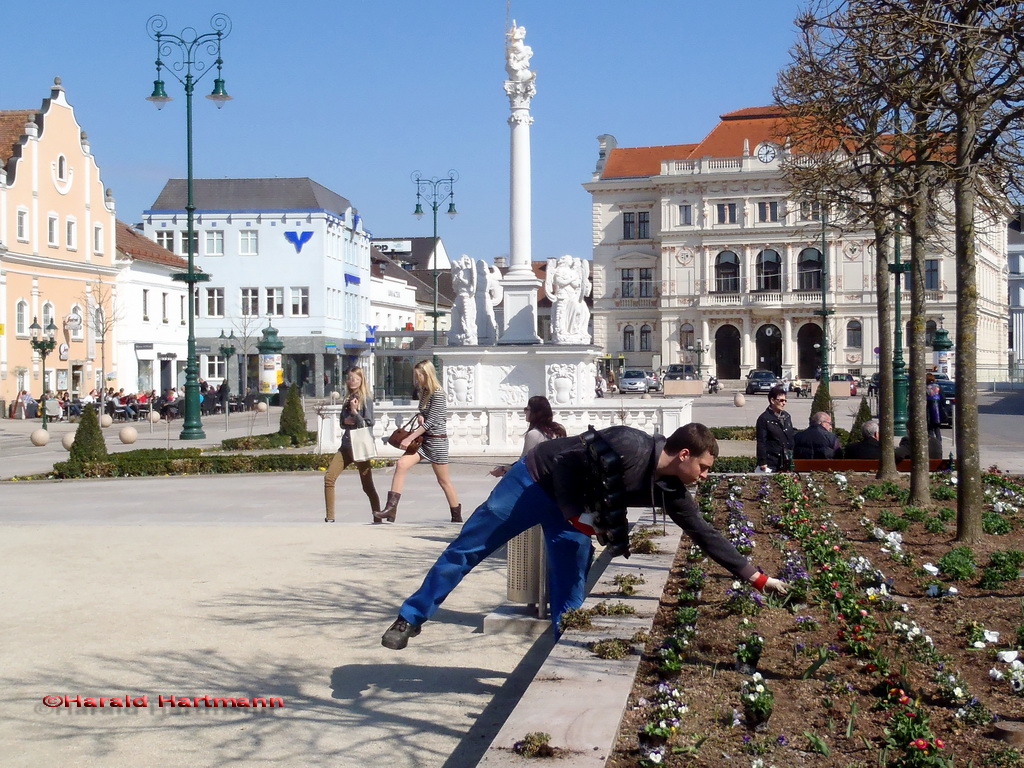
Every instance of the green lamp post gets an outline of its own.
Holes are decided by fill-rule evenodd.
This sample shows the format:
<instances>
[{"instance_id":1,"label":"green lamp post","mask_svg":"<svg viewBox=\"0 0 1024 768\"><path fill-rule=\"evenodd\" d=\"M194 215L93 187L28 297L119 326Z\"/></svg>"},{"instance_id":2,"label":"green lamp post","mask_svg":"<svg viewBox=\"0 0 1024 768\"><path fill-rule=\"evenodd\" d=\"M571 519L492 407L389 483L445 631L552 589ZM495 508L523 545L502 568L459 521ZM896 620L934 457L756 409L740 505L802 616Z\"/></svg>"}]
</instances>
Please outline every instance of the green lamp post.
<instances>
[{"instance_id":1,"label":"green lamp post","mask_svg":"<svg viewBox=\"0 0 1024 768\"><path fill-rule=\"evenodd\" d=\"M911 269L911 263L901 263L901 233L898 223L895 230L894 263L887 266L889 271L895 275L895 322L893 363L894 431L895 436L903 436L907 435L909 382L903 355L903 327L901 311L901 289L902 275Z\"/></svg>"},{"instance_id":2,"label":"green lamp post","mask_svg":"<svg viewBox=\"0 0 1024 768\"><path fill-rule=\"evenodd\" d=\"M47 391L46 358L55 348L55 336L57 328L51 319L45 329L45 337L42 333L44 329L39 324L35 316L30 327L31 336L30 343L33 349L40 355L42 363L42 382L43 390L40 402L42 413L42 428L47 430L47 413L46 409Z\"/></svg>"},{"instance_id":3,"label":"green lamp post","mask_svg":"<svg viewBox=\"0 0 1024 768\"><path fill-rule=\"evenodd\" d=\"M231 359L236 353L237 349L234 343L236 340L233 330L228 338L224 333L222 329L219 338L220 344L218 352L225 357L226 364L225 371L225 378L230 388L230 381Z\"/></svg>"},{"instance_id":4,"label":"green lamp post","mask_svg":"<svg viewBox=\"0 0 1024 768\"><path fill-rule=\"evenodd\" d=\"M167 19L161 15L154 15L146 22L150 37L157 42L156 78L152 94L147 99L160 109L172 99L167 94L161 73L165 65L163 57L178 55L181 60L173 63L167 70L183 85L186 97L187 193L186 211L187 215L186 245L188 268L187 272L172 275L172 279L186 284L189 296L188 307L188 333L184 411L184 423L180 438L184 440L205 439L201 421L195 330L195 296L198 283L209 280L209 275L195 270L196 231L194 225L192 99L195 85L211 68L209 59L215 55L216 76L212 93L207 96L219 109L232 97L227 94L222 76L221 42L231 31L231 21L225 14L217 13L211 19L210 25L213 31L199 35L193 27L185 27L179 35L166 33ZM183 72L185 77L179 77L178 72Z\"/></svg>"},{"instance_id":5,"label":"green lamp post","mask_svg":"<svg viewBox=\"0 0 1024 768\"><path fill-rule=\"evenodd\" d=\"M424 213L422 201L431 207L433 222L433 239L432 264L433 290L433 343L436 348L438 341L438 321L439 317L438 302L437 235L437 219L440 206L448 202L447 214L453 220L458 213L454 203L453 185L460 178L456 170L450 170L447 177L440 178L434 177L429 179L423 178L420 172L416 171L410 176L417 189L416 203L413 215L418 219L422 219ZM437 367L435 352L435 369Z\"/></svg>"}]
</instances>

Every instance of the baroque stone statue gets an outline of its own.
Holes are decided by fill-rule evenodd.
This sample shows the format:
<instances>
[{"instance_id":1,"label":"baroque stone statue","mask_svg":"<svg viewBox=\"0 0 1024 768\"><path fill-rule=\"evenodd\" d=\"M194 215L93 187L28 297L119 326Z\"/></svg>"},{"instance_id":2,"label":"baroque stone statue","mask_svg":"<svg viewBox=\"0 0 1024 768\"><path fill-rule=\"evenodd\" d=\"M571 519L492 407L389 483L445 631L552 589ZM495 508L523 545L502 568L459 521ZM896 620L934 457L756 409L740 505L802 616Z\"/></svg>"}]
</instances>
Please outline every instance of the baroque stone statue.
<instances>
[{"instance_id":1,"label":"baroque stone statue","mask_svg":"<svg viewBox=\"0 0 1024 768\"><path fill-rule=\"evenodd\" d=\"M552 339L555 344L588 344L592 341L589 332L590 311L584 299L591 294L592 287L589 261L569 255L565 255L557 259L549 258L545 283L546 294L552 303Z\"/></svg>"},{"instance_id":2,"label":"baroque stone statue","mask_svg":"<svg viewBox=\"0 0 1024 768\"><path fill-rule=\"evenodd\" d=\"M477 344L476 298L476 261L466 254L453 262L451 269L453 290L455 295L451 318L451 327L448 334L449 346L472 346Z\"/></svg>"}]
</instances>

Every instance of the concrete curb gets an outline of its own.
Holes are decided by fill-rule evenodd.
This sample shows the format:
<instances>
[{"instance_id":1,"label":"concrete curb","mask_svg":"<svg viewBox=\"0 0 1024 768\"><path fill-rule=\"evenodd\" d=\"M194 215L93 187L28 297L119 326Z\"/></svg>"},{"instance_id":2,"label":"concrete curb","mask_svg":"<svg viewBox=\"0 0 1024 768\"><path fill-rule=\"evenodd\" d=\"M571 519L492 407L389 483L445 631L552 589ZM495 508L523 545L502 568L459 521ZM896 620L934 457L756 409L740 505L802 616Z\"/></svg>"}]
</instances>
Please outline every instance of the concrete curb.
<instances>
[{"instance_id":1,"label":"concrete curb","mask_svg":"<svg viewBox=\"0 0 1024 768\"><path fill-rule=\"evenodd\" d=\"M604 639L629 639L640 630L651 631L683 532L671 524L665 537L655 537L660 551L652 555L638 555L611 561L583 606L589 609L602 602L627 604L636 610L636 615L594 617L594 628L586 632L570 631L562 636L481 760L480 765L497 766L520 766L534 763L512 751L514 744L532 732L549 733L551 746L562 751L557 764L562 768L602 768L614 747L619 726L633 686L641 656L636 646L630 655L620 660L602 660L589 650L590 643ZM635 595L621 596L611 583L618 574L644 575L645 583L637 586ZM637 524L655 526L651 512L646 511Z\"/></svg>"}]
</instances>

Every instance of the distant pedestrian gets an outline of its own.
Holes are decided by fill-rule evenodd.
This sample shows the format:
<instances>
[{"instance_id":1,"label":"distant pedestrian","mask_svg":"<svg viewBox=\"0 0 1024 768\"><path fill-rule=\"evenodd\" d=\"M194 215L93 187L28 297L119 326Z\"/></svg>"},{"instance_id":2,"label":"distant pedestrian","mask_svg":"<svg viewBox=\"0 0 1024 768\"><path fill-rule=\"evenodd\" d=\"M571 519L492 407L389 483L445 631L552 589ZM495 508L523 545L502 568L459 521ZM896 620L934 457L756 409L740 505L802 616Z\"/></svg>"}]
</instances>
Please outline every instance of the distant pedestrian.
<instances>
[{"instance_id":1,"label":"distant pedestrian","mask_svg":"<svg viewBox=\"0 0 1024 768\"><path fill-rule=\"evenodd\" d=\"M521 454L521 458L539 444L551 439L566 437L566 431L562 425L554 421L552 408L547 397L539 395L530 398L527 405L524 409L528 428L524 436L524 446ZM512 465L500 465L491 470L490 474L495 477L504 477Z\"/></svg>"},{"instance_id":2,"label":"distant pedestrian","mask_svg":"<svg viewBox=\"0 0 1024 768\"><path fill-rule=\"evenodd\" d=\"M608 388L607 380L602 375L598 374L595 381L595 393L597 398L604 398L606 392Z\"/></svg>"},{"instance_id":3,"label":"distant pedestrian","mask_svg":"<svg viewBox=\"0 0 1024 768\"><path fill-rule=\"evenodd\" d=\"M374 514L375 519L394 521L408 471L423 458L431 463L436 478L449 504L452 522L462 523L461 504L449 472L449 443L447 431L448 412L446 398L432 362L425 360L415 364L413 372L414 384L420 395L419 404L418 425L400 445L401 449L407 451L396 463L391 487L384 510ZM420 436L425 439L417 451L408 451L413 439Z\"/></svg>"},{"instance_id":4,"label":"distant pedestrian","mask_svg":"<svg viewBox=\"0 0 1024 768\"><path fill-rule=\"evenodd\" d=\"M374 423L373 400L363 370L357 367L348 369L346 377L347 389L340 416L343 433L341 444L330 463L324 477L325 511L325 523L335 523L335 486L337 478L348 465L355 463L358 471L363 492L368 498L374 523L381 523L379 497L374 485L372 475L372 461L368 459L359 461L354 460L351 444L351 430L363 427L372 427Z\"/></svg>"},{"instance_id":5,"label":"distant pedestrian","mask_svg":"<svg viewBox=\"0 0 1024 768\"><path fill-rule=\"evenodd\" d=\"M941 452L942 437L941 430L941 402L942 394L934 375L930 373L926 376L927 420L929 438L937 441Z\"/></svg>"},{"instance_id":6,"label":"distant pedestrian","mask_svg":"<svg viewBox=\"0 0 1024 768\"><path fill-rule=\"evenodd\" d=\"M862 427L863 439L857 442L851 443L846 447L846 459L873 459L880 460L882 456L882 448L879 439L879 422L873 419L864 423Z\"/></svg>"},{"instance_id":7,"label":"distant pedestrian","mask_svg":"<svg viewBox=\"0 0 1024 768\"><path fill-rule=\"evenodd\" d=\"M770 471L787 471L790 467L793 450L793 438L795 433L789 413L784 410L787 402L787 394L781 385L775 385L768 393L769 406L758 418L755 425L756 439L756 460L758 468L763 472Z\"/></svg>"},{"instance_id":8,"label":"distant pedestrian","mask_svg":"<svg viewBox=\"0 0 1024 768\"><path fill-rule=\"evenodd\" d=\"M841 443L832 431L832 422L830 413L821 411L811 415L808 429L798 432L794 437L793 459L826 459L841 458L843 451Z\"/></svg>"}]
</instances>

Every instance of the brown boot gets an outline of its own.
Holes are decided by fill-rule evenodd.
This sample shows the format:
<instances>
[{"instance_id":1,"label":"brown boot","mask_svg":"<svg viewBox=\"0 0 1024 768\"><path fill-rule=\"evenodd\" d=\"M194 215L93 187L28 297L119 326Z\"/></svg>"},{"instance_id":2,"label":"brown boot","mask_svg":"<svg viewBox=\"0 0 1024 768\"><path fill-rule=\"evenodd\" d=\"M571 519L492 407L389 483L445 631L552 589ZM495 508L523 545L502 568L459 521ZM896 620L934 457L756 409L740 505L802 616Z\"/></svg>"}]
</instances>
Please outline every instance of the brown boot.
<instances>
[{"instance_id":1,"label":"brown boot","mask_svg":"<svg viewBox=\"0 0 1024 768\"><path fill-rule=\"evenodd\" d=\"M461 514L462 508L461 502L460 504L454 507L450 507L451 518L451 522L456 523L460 523L464 521Z\"/></svg>"},{"instance_id":2,"label":"brown boot","mask_svg":"<svg viewBox=\"0 0 1024 768\"><path fill-rule=\"evenodd\" d=\"M384 519L394 522L396 517L398 505L402 494L389 491L385 508L381 511L373 514L375 521L383 522Z\"/></svg>"}]
</instances>

